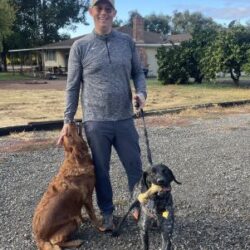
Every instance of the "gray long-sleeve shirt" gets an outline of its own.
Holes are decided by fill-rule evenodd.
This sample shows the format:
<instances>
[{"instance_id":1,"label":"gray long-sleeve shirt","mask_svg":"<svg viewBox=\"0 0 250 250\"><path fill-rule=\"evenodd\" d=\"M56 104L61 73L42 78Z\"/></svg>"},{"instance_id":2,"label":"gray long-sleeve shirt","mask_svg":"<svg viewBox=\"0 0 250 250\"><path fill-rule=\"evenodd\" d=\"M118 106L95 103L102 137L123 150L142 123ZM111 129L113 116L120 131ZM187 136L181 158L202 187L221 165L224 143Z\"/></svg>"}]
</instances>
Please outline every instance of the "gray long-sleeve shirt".
<instances>
[{"instance_id":1,"label":"gray long-sleeve shirt","mask_svg":"<svg viewBox=\"0 0 250 250\"><path fill-rule=\"evenodd\" d=\"M74 42L70 51L68 66L68 74L66 92L66 107L64 115L64 122L67 123L73 121L78 105L79 95L81 91L81 102L83 109L83 121L115 121L129 118L133 115L132 96L130 81L132 77L136 93L143 93L146 98L146 86L145 79L135 45L131 37L118 31L113 30L110 34L101 36L93 32Z\"/></svg>"}]
</instances>

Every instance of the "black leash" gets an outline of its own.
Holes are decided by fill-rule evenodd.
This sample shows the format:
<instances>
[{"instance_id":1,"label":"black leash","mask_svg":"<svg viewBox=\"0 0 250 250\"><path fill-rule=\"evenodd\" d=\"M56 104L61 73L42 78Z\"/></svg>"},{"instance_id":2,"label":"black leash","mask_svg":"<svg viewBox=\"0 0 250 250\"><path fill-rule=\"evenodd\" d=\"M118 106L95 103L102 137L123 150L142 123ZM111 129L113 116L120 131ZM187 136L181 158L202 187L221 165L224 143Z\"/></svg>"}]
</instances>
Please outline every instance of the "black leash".
<instances>
[{"instance_id":1,"label":"black leash","mask_svg":"<svg viewBox=\"0 0 250 250\"><path fill-rule=\"evenodd\" d=\"M147 149L147 157L148 161L152 167L153 164L152 159L151 149L150 151L149 143L148 134L146 126L144 112L142 108L139 113L139 116L141 116L143 121L144 129L144 133Z\"/></svg>"}]
</instances>

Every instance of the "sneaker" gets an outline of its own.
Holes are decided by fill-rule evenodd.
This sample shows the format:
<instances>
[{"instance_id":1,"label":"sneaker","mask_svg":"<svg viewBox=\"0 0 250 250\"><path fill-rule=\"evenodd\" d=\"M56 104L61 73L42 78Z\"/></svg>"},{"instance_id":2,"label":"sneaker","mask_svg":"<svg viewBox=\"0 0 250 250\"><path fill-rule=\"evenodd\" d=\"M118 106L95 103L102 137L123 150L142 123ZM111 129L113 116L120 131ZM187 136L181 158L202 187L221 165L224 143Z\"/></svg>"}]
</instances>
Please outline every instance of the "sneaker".
<instances>
[{"instance_id":1,"label":"sneaker","mask_svg":"<svg viewBox=\"0 0 250 250\"><path fill-rule=\"evenodd\" d=\"M102 232L106 232L113 231L115 227L113 221L113 215L111 214L107 214L105 215L104 213L103 218L102 225L103 226L99 227L99 230Z\"/></svg>"}]
</instances>

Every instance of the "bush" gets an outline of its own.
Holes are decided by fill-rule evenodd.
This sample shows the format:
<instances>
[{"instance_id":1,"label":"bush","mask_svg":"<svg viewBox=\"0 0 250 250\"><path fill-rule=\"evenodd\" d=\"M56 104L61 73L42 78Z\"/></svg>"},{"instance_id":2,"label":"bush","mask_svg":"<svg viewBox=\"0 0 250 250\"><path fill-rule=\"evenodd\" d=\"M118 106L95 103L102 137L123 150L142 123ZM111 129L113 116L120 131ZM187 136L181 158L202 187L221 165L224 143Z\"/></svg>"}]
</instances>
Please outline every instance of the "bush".
<instances>
[{"instance_id":1,"label":"bush","mask_svg":"<svg viewBox=\"0 0 250 250\"><path fill-rule=\"evenodd\" d=\"M188 83L189 74L188 73L188 67L186 57L184 52L181 46L174 46L170 48L168 47L162 47L157 50L157 54L156 56L158 63L158 79L164 84L183 84Z\"/></svg>"}]
</instances>

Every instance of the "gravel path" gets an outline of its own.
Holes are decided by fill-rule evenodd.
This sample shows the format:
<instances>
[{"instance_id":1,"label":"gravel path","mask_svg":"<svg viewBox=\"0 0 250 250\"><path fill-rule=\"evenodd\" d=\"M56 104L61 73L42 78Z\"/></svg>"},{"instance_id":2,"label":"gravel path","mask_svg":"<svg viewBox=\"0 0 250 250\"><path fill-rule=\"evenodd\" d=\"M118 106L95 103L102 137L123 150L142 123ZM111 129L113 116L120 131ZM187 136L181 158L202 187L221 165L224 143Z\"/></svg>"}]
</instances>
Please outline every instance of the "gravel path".
<instances>
[{"instance_id":1,"label":"gravel path","mask_svg":"<svg viewBox=\"0 0 250 250\"><path fill-rule=\"evenodd\" d=\"M148 129L154 162L162 162L170 166L178 179L182 182L182 186L173 185L173 193L176 209L176 221L174 235L174 249L204 249L237 250L250 249L250 207L249 203L250 189L250 114L240 114L236 115L224 116L217 119L196 119L184 125L180 125L164 127L148 127ZM56 172L63 159L63 149L52 146L31 151L14 153L0 153L0 181L1 185L0 196L0 250L32 250L36 249L31 233L31 221L34 208L45 189L49 181ZM140 241L137 226L130 217L119 238L113 238L108 234L100 234L91 226L88 220L82 226L78 235L85 240L81 248L91 250L140 249ZM127 184L124 171L115 154L113 154L111 164L111 172L114 190L114 198L117 208L114 214L118 217L122 216L128 204ZM153 229L150 233L151 239L151 249L159 249L160 243L160 235ZM142 128L138 128L140 134L142 154L144 166L148 166L146 156L146 152Z\"/></svg>"}]
</instances>

